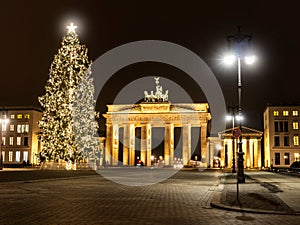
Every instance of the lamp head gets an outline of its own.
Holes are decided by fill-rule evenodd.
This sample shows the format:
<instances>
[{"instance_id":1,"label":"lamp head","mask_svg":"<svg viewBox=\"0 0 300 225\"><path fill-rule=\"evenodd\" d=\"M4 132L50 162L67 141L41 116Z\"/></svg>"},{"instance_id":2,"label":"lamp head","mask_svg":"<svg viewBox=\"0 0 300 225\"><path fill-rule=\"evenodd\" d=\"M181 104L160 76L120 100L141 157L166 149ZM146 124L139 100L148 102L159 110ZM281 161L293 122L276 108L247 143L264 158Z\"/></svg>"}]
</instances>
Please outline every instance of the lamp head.
<instances>
[{"instance_id":1,"label":"lamp head","mask_svg":"<svg viewBox=\"0 0 300 225\"><path fill-rule=\"evenodd\" d=\"M255 62L257 59L258 58L254 55L250 55L252 56L246 56L244 57L245 63L250 65L254 63L255 63Z\"/></svg>"}]
</instances>

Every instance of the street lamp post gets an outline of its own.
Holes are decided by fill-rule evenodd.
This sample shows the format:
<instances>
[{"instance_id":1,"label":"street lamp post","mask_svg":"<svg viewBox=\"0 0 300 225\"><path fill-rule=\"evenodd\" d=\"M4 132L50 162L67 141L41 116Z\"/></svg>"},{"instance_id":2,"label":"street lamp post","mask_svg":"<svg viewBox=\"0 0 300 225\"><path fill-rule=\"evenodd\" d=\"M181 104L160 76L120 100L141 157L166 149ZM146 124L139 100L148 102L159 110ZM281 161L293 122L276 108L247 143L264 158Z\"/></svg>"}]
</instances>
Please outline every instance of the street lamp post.
<instances>
[{"instance_id":1,"label":"street lamp post","mask_svg":"<svg viewBox=\"0 0 300 225\"><path fill-rule=\"evenodd\" d=\"M244 166L244 161L243 156L244 154L242 148L242 133L241 134L239 137L238 147L239 151L238 152L238 173L237 175L238 183L245 183ZM241 99L242 90L241 71L241 60L240 56L237 57L238 71L238 115L241 116L242 116ZM239 127L242 132L242 130L242 120L239 120Z\"/></svg>"},{"instance_id":2,"label":"street lamp post","mask_svg":"<svg viewBox=\"0 0 300 225\"><path fill-rule=\"evenodd\" d=\"M5 129L8 122L8 119L6 117L7 115L1 111L0 120L1 127L0 134L0 170L4 169L3 168L3 163L2 148L2 139L3 135L2 133Z\"/></svg>"},{"instance_id":3,"label":"street lamp post","mask_svg":"<svg viewBox=\"0 0 300 225\"><path fill-rule=\"evenodd\" d=\"M232 155L233 153L232 160L232 173L236 173L236 164L235 153L236 155L235 148L235 139L236 139L232 133ZM232 130L233 128L232 132L234 131L235 127L235 114L233 111L232 114L227 116L227 120L232 120ZM233 109L234 111L234 108Z\"/></svg>"},{"instance_id":4,"label":"street lamp post","mask_svg":"<svg viewBox=\"0 0 300 225\"><path fill-rule=\"evenodd\" d=\"M245 63L250 64L254 63L257 57L253 56L245 56L245 52L243 51L247 51L249 50L249 46L248 46L252 38L252 35L250 35L242 34L239 25L237 34L233 35L229 35L227 36L227 40L230 45L231 40L235 42L234 51L233 51L235 55L226 56L224 59L225 63L230 64L236 61L237 62L238 82L237 80L238 94L238 115L236 115L240 118L239 121L239 128L241 132L242 130L242 89L241 66L241 60L244 59ZM238 148L238 171L237 178L238 183L245 183L244 166L244 161L243 156L244 154L242 148L242 132L239 137ZM250 52L246 52L246 54L248 53Z\"/></svg>"}]
</instances>

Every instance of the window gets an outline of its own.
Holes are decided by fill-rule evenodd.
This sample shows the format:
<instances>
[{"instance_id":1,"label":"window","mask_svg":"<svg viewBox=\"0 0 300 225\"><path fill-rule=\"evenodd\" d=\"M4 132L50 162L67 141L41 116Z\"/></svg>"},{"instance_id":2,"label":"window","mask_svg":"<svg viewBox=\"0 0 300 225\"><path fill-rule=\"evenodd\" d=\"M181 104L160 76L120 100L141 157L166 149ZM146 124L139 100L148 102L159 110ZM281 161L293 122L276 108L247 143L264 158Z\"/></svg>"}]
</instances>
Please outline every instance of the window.
<instances>
[{"instance_id":1,"label":"window","mask_svg":"<svg viewBox=\"0 0 300 225\"><path fill-rule=\"evenodd\" d=\"M285 165L289 165L290 163L290 154L288 153L284 153L284 161Z\"/></svg>"},{"instance_id":2,"label":"window","mask_svg":"<svg viewBox=\"0 0 300 225\"><path fill-rule=\"evenodd\" d=\"M23 161L27 162L28 158L28 151L24 151L23 154Z\"/></svg>"},{"instance_id":3,"label":"window","mask_svg":"<svg viewBox=\"0 0 300 225\"><path fill-rule=\"evenodd\" d=\"M274 121L274 128L275 132L288 132L288 121Z\"/></svg>"},{"instance_id":4,"label":"window","mask_svg":"<svg viewBox=\"0 0 300 225\"><path fill-rule=\"evenodd\" d=\"M17 127L17 132L20 133L28 133L29 131L29 124L18 124Z\"/></svg>"},{"instance_id":5,"label":"window","mask_svg":"<svg viewBox=\"0 0 300 225\"><path fill-rule=\"evenodd\" d=\"M298 122L293 122L293 128L294 130L298 130L299 129L298 126Z\"/></svg>"},{"instance_id":6,"label":"window","mask_svg":"<svg viewBox=\"0 0 300 225\"><path fill-rule=\"evenodd\" d=\"M17 145L21 145L21 137L17 137Z\"/></svg>"},{"instance_id":7,"label":"window","mask_svg":"<svg viewBox=\"0 0 300 225\"><path fill-rule=\"evenodd\" d=\"M13 114L11 114L10 117L11 119L15 119L15 115Z\"/></svg>"},{"instance_id":8,"label":"window","mask_svg":"<svg viewBox=\"0 0 300 225\"><path fill-rule=\"evenodd\" d=\"M13 137L9 137L9 145L13 145Z\"/></svg>"},{"instance_id":9,"label":"window","mask_svg":"<svg viewBox=\"0 0 300 225\"><path fill-rule=\"evenodd\" d=\"M275 132L279 132L280 128L279 130L279 121L274 121L274 130Z\"/></svg>"},{"instance_id":10,"label":"window","mask_svg":"<svg viewBox=\"0 0 300 225\"><path fill-rule=\"evenodd\" d=\"M275 116L279 116L279 111L274 111L273 114Z\"/></svg>"},{"instance_id":11,"label":"window","mask_svg":"<svg viewBox=\"0 0 300 225\"><path fill-rule=\"evenodd\" d=\"M280 153L275 153L275 165L280 165Z\"/></svg>"},{"instance_id":12,"label":"window","mask_svg":"<svg viewBox=\"0 0 300 225\"><path fill-rule=\"evenodd\" d=\"M2 131L6 131L6 123L4 121L2 124Z\"/></svg>"},{"instance_id":13,"label":"window","mask_svg":"<svg viewBox=\"0 0 300 225\"><path fill-rule=\"evenodd\" d=\"M289 111L283 111L283 116L288 116L289 115Z\"/></svg>"},{"instance_id":14,"label":"window","mask_svg":"<svg viewBox=\"0 0 300 225\"><path fill-rule=\"evenodd\" d=\"M280 146L280 137L278 136L274 136L274 146Z\"/></svg>"},{"instance_id":15,"label":"window","mask_svg":"<svg viewBox=\"0 0 300 225\"><path fill-rule=\"evenodd\" d=\"M289 136L284 136L284 146L289 146Z\"/></svg>"},{"instance_id":16,"label":"window","mask_svg":"<svg viewBox=\"0 0 300 225\"><path fill-rule=\"evenodd\" d=\"M18 114L17 117L18 119L22 119L23 118L22 114Z\"/></svg>"},{"instance_id":17,"label":"window","mask_svg":"<svg viewBox=\"0 0 300 225\"><path fill-rule=\"evenodd\" d=\"M2 151L2 160L5 161L5 151Z\"/></svg>"},{"instance_id":18,"label":"window","mask_svg":"<svg viewBox=\"0 0 300 225\"><path fill-rule=\"evenodd\" d=\"M20 151L16 151L16 162L20 162Z\"/></svg>"},{"instance_id":19,"label":"window","mask_svg":"<svg viewBox=\"0 0 300 225\"><path fill-rule=\"evenodd\" d=\"M288 121L280 121L283 122L283 130L281 131L285 132L288 132Z\"/></svg>"},{"instance_id":20,"label":"window","mask_svg":"<svg viewBox=\"0 0 300 225\"><path fill-rule=\"evenodd\" d=\"M17 132L20 133L21 133L21 128L22 128L21 124L18 124L17 127Z\"/></svg>"},{"instance_id":21,"label":"window","mask_svg":"<svg viewBox=\"0 0 300 225\"><path fill-rule=\"evenodd\" d=\"M293 116L298 116L298 111L297 110L293 110L292 113Z\"/></svg>"},{"instance_id":22,"label":"window","mask_svg":"<svg viewBox=\"0 0 300 225\"><path fill-rule=\"evenodd\" d=\"M298 146L299 144L299 136L297 135L296 134L293 138L294 146Z\"/></svg>"},{"instance_id":23,"label":"window","mask_svg":"<svg viewBox=\"0 0 300 225\"><path fill-rule=\"evenodd\" d=\"M24 117L25 119L29 119L30 118L30 114L25 114Z\"/></svg>"},{"instance_id":24,"label":"window","mask_svg":"<svg viewBox=\"0 0 300 225\"><path fill-rule=\"evenodd\" d=\"M28 137L24 137L24 146L28 146Z\"/></svg>"},{"instance_id":25,"label":"window","mask_svg":"<svg viewBox=\"0 0 300 225\"><path fill-rule=\"evenodd\" d=\"M10 126L10 131L14 131L14 125L12 123Z\"/></svg>"},{"instance_id":26,"label":"window","mask_svg":"<svg viewBox=\"0 0 300 225\"><path fill-rule=\"evenodd\" d=\"M13 156L13 151L9 151L9 157L8 161L11 162L12 162Z\"/></svg>"},{"instance_id":27,"label":"window","mask_svg":"<svg viewBox=\"0 0 300 225\"><path fill-rule=\"evenodd\" d=\"M6 137L2 137L2 145L6 145Z\"/></svg>"},{"instance_id":28,"label":"window","mask_svg":"<svg viewBox=\"0 0 300 225\"><path fill-rule=\"evenodd\" d=\"M29 124L25 124L25 133L28 133L29 131Z\"/></svg>"}]
</instances>

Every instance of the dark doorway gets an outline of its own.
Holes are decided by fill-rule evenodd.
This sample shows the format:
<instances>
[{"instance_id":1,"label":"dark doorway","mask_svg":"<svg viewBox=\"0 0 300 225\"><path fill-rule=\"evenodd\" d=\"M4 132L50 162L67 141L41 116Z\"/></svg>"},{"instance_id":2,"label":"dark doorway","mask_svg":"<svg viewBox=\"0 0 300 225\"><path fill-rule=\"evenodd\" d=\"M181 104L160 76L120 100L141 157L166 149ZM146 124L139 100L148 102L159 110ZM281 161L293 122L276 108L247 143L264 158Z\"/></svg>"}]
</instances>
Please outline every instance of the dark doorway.
<instances>
[{"instance_id":1,"label":"dark doorway","mask_svg":"<svg viewBox=\"0 0 300 225\"><path fill-rule=\"evenodd\" d=\"M182 159L182 127L175 127L174 130L174 158L178 159L178 158Z\"/></svg>"},{"instance_id":2,"label":"dark doorway","mask_svg":"<svg viewBox=\"0 0 300 225\"><path fill-rule=\"evenodd\" d=\"M154 159L159 159L160 156L164 157L164 146L165 132L165 128L161 127L153 127L152 130L152 137L151 141L152 149L152 154L154 157Z\"/></svg>"},{"instance_id":3,"label":"dark doorway","mask_svg":"<svg viewBox=\"0 0 300 225\"><path fill-rule=\"evenodd\" d=\"M140 159L141 145L141 127L136 127L135 130L135 165L137 165L137 161Z\"/></svg>"},{"instance_id":4,"label":"dark doorway","mask_svg":"<svg viewBox=\"0 0 300 225\"><path fill-rule=\"evenodd\" d=\"M118 166L122 166L123 164L123 149L124 133L124 128L122 127L120 128L119 129L119 142L118 157Z\"/></svg>"},{"instance_id":5,"label":"dark doorway","mask_svg":"<svg viewBox=\"0 0 300 225\"><path fill-rule=\"evenodd\" d=\"M201 144L200 131L200 127L192 127L191 130L191 151L192 151L191 155L191 159L193 160L200 161L201 159Z\"/></svg>"}]
</instances>

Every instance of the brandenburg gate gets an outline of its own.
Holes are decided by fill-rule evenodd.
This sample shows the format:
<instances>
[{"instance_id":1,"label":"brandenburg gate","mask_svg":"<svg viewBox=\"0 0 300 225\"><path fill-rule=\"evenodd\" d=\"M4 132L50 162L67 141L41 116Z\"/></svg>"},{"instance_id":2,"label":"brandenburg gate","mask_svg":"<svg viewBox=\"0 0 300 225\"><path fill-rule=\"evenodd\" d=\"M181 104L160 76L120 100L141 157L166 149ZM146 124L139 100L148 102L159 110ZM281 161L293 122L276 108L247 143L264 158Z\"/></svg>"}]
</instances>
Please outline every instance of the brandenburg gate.
<instances>
[{"instance_id":1,"label":"brandenburg gate","mask_svg":"<svg viewBox=\"0 0 300 225\"><path fill-rule=\"evenodd\" d=\"M109 165L115 166L119 165L119 146L120 128L123 127L123 165L135 166L135 155L136 139L135 128L140 127L141 133L140 160L147 166L151 166L152 145L151 144L152 128L159 127L163 127L165 131L164 138L164 158L165 166L172 166L174 159L174 127L182 127L182 161L184 165L189 165L192 156L191 137L192 127L200 127L201 155L201 161L207 164L207 127L208 121L212 118L208 110L209 107L207 103L199 103L171 104L168 100L168 91L163 93L162 88L159 84L159 78L155 78L156 82L156 91L155 95L152 90L149 95L145 90L144 97L144 102L137 104L107 105L108 109L107 113L103 115L106 119L106 137L105 160Z\"/></svg>"}]
</instances>

